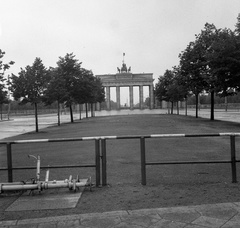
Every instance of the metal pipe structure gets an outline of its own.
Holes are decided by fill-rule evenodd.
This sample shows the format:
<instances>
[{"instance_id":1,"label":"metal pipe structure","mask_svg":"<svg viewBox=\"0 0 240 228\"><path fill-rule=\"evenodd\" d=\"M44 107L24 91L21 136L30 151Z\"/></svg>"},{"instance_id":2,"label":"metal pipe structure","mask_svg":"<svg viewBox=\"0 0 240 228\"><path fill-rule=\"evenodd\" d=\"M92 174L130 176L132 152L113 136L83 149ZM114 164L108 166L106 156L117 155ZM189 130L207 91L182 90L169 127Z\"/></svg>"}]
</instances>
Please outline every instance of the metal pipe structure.
<instances>
[{"instance_id":1,"label":"metal pipe structure","mask_svg":"<svg viewBox=\"0 0 240 228\"><path fill-rule=\"evenodd\" d=\"M0 183L0 194L4 192L5 191L22 191L29 190L34 191L32 190L37 190L40 192L43 190L49 189L60 188L69 188L69 190L77 191L77 188L89 186L91 191L92 182L91 184L91 177L88 178L86 182L81 182L78 175L76 179L73 179L72 175L69 176L69 179L61 180L57 180L49 181L49 170L46 171L45 181L40 181L40 156L29 155L27 156L32 157L37 160L36 179L31 182L18 182L4 183Z\"/></svg>"},{"instance_id":2,"label":"metal pipe structure","mask_svg":"<svg viewBox=\"0 0 240 228\"><path fill-rule=\"evenodd\" d=\"M37 157L33 155L28 155L29 159L31 157L37 160L37 166L36 175L37 181L40 181L40 156L38 155Z\"/></svg>"},{"instance_id":3,"label":"metal pipe structure","mask_svg":"<svg viewBox=\"0 0 240 228\"><path fill-rule=\"evenodd\" d=\"M0 183L0 193L4 192L5 191L17 191L32 190L36 190L40 191L48 189L61 188L69 188L69 190L74 190L75 192L77 188L82 187L91 186L90 178L86 183L84 182L77 182L76 179L71 180L73 181L66 180L60 181L46 181L48 182L42 181L38 181L40 182L29 184L31 183L22 183L22 184L18 182L19 183Z\"/></svg>"}]
</instances>

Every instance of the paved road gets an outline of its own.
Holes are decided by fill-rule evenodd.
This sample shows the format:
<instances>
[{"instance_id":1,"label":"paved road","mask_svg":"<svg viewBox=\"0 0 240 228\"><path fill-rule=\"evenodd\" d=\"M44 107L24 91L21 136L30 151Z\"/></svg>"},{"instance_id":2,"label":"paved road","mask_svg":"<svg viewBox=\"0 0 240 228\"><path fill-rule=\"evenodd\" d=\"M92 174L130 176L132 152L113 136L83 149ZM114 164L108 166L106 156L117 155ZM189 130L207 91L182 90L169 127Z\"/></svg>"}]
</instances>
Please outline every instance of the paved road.
<instances>
[{"instance_id":1,"label":"paved road","mask_svg":"<svg viewBox=\"0 0 240 228\"><path fill-rule=\"evenodd\" d=\"M2 139L29 132L35 131L35 119L33 115L29 116L11 117L9 121L0 121L0 139ZM99 111L95 112L95 116L129 115L136 114L167 114L169 110L163 109L145 110L124 110L118 111L114 110L110 111ZM215 120L223 120L235 122L240 122L240 111L230 111L226 112L222 110L221 111L215 110ZM43 129L50 126L57 125L57 114L50 114L48 115L39 115L39 129ZM199 111L199 117L206 118L210 119L210 111L203 109ZM65 123L70 122L70 118L69 114L62 114L61 117L61 123ZM192 109L188 110L188 115L195 116L195 110ZM74 119L77 120L79 119L79 114L74 114ZM185 115L185 110L180 110L180 115ZM81 118L85 118L85 113L82 113ZM176 111L173 112L176 113ZM89 115L90 117L90 112Z\"/></svg>"}]
</instances>

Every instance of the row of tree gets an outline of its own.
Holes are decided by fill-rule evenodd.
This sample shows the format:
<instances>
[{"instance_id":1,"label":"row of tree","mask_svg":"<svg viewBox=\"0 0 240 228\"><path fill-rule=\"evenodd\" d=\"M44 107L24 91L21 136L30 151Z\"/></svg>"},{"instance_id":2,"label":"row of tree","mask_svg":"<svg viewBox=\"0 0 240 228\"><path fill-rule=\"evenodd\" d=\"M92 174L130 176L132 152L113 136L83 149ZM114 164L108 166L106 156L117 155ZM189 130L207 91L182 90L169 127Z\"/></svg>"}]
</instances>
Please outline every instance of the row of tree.
<instances>
[{"instance_id":1,"label":"row of tree","mask_svg":"<svg viewBox=\"0 0 240 228\"><path fill-rule=\"evenodd\" d=\"M36 132L38 132L38 104L43 102L45 105L49 105L55 102L58 104L58 125L60 125L60 104L64 103L70 110L70 114L71 122L74 122L73 117L72 104L86 104L88 103L93 104L99 102L103 102L105 99L104 87L102 85L101 80L93 75L92 71L81 67L82 63L77 60L71 52L63 57L59 57L56 68L51 67L47 69L40 58L36 58L33 64L21 69L17 77L17 75L12 74L9 87L15 100L18 100L20 104L30 103L34 105L35 109ZM2 83L2 93L4 93L4 83Z\"/></svg>"},{"instance_id":2,"label":"row of tree","mask_svg":"<svg viewBox=\"0 0 240 228\"><path fill-rule=\"evenodd\" d=\"M218 29L212 24L206 23L204 29L197 35L195 35L195 41L189 43L185 50L179 54L180 61L178 66L173 67L172 70L166 70L163 76L159 78L155 88L155 93L158 100L164 100L172 103L186 99L191 95L195 95L196 101L196 117L198 117L198 97L202 92L211 94L211 120L214 120L214 96L215 94L222 97L232 95L239 91L240 91L240 13L237 18L237 23L234 31L226 28L224 29Z\"/></svg>"},{"instance_id":3,"label":"row of tree","mask_svg":"<svg viewBox=\"0 0 240 228\"><path fill-rule=\"evenodd\" d=\"M233 107L238 107L240 103L240 93L238 92L237 94L232 96L224 97L217 96L215 95L214 101L215 105L220 106L228 105L228 104L232 106ZM199 104L202 105L207 105L211 104L211 94L200 94L199 98ZM188 97L187 104L190 105L194 105L195 107L195 96L191 96L193 97Z\"/></svg>"},{"instance_id":4,"label":"row of tree","mask_svg":"<svg viewBox=\"0 0 240 228\"><path fill-rule=\"evenodd\" d=\"M14 64L13 60L7 63L3 63L3 61L2 60L5 54L5 52L0 49L0 105L2 108L2 104L4 104L8 103L8 92L5 88L7 87L5 86L9 86L9 80L4 77L5 72L10 68L10 66Z\"/></svg>"}]
</instances>

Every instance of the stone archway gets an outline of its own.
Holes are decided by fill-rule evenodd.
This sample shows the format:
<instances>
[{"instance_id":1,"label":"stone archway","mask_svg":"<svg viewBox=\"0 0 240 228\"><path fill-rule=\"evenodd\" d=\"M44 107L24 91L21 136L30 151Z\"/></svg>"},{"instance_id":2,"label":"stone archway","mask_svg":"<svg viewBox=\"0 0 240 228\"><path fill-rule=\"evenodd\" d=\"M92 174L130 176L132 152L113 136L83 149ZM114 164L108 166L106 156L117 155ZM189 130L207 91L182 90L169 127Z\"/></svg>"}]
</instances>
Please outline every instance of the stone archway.
<instances>
[{"instance_id":1,"label":"stone archway","mask_svg":"<svg viewBox=\"0 0 240 228\"><path fill-rule=\"evenodd\" d=\"M121 95L120 90L121 87L129 87L129 103L130 109L134 109L134 96L133 89L135 86L139 87L139 108L142 109L144 108L144 106L143 87L148 86L149 88L149 109L153 109L154 105L153 84L154 79L153 78L153 74L151 73L137 73L135 74L131 73L131 67L127 68L126 63L125 65L124 60L121 68L122 69L118 68L118 73L114 74L110 74L98 75L95 76L100 78L104 87L105 87L106 97L106 106L107 110L111 110L111 98L110 100L111 94L111 87L116 87L116 97L117 109L121 109L120 100Z\"/></svg>"}]
</instances>

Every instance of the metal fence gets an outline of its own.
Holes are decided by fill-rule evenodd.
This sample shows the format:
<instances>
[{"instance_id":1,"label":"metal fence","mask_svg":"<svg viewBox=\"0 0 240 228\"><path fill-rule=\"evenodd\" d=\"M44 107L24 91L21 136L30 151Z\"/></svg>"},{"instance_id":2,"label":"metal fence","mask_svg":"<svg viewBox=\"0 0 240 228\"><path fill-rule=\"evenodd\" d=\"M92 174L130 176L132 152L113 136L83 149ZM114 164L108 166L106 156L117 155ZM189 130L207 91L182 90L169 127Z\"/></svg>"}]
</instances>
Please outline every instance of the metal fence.
<instances>
[{"instance_id":1,"label":"metal fence","mask_svg":"<svg viewBox=\"0 0 240 228\"><path fill-rule=\"evenodd\" d=\"M40 167L44 169L69 168L81 168L79 167L86 168L95 168L96 182L96 186L100 186L100 177L101 179L100 172L100 157L101 159L99 147L100 149L100 141L98 138L92 137L82 137L80 138L71 138L51 139L43 139L25 140L5 141L0 142L0 144L5 144L6 146L7 158L7 167L4 168L0 167L0 171L4 171L4 170L8 172L8 182L13 182L13 170L21 170L32 169L36 169L36 167L31 167L27 166L21 167L13 167L12 162L12 145L15 144L20 144L39 143L45 143L64 142L85 141L94 141L95 143L95 160L92 164L76 165L62 165L46 166L42 166Z\"/></svg>"},{"instance_id":2,"label":"metal fence","mask_svg":"<svg viewBox=\"0 0 240 228\"><path fill-rule=\"evenodd\" d=\"M236 160L236 153L235 138L240 136L240 133L218 133L214 134L164 134L140 135L109 136L88 137L76 138L52 139L21 140L12 141L4 142L0 142L0 144L6 144L7 150L7 168L0 168L0 171L5 169L8 173L8 181L12 183L13 177L12 170L29 169L34 169L34 167L12 167L12 151L11 144L36 143L51 143L55 142L76 141L82 141L91 140L95 142L95 161L93 164L83 165L63 165L47 167L40 167L43 168L65 168L88 167L95 167L96 177L96 186L103 185L103 186L107 185L107 140L139 139L140 149L141 173L141 184L146 186L146 166L153 165L166 165L189 164L214 164L227 163L231 164L232 180L233 184L237 182L237 176L236 163L240 162L240 160ZM224 160L184 161L146 162L146 153L145 140L152 138L168 138L191 137L189 138L198 137L230 137L230 160Z\"/></svg>"},{"instance_id":3,"label":"metal fence","mask_svg":"<svg viewBox=\"0 0 240 228\"><path fill-rule=\"evenodd\" d=\"M153 165L166 165L189 164L212 164L227 163L231 164L232 180L233 184L237 182L237 176L236 163L240 161L236 159L236 155L235 138L236 136L240 136L240 133L219 133L215 134L156 134L141 136L111 136L101 137L101 141L102 149L101 147L102 155L102 159L104 164L102 168L102 184L105 185L107 184L107 176L106 165L107 161L106 154L106 140L117 139L140 139L140 149L141 159L140 157L141 165L141 184L145 186L147 182L146 179L146 166ZM193 161L182 161L160 162L162 161L156 162L146 162L146 156L145 139L150 138L168 138L191 137L220 137L218 136L226 137L230 137L230 160L215 160Z\"/></svg>"}]
</instances>

